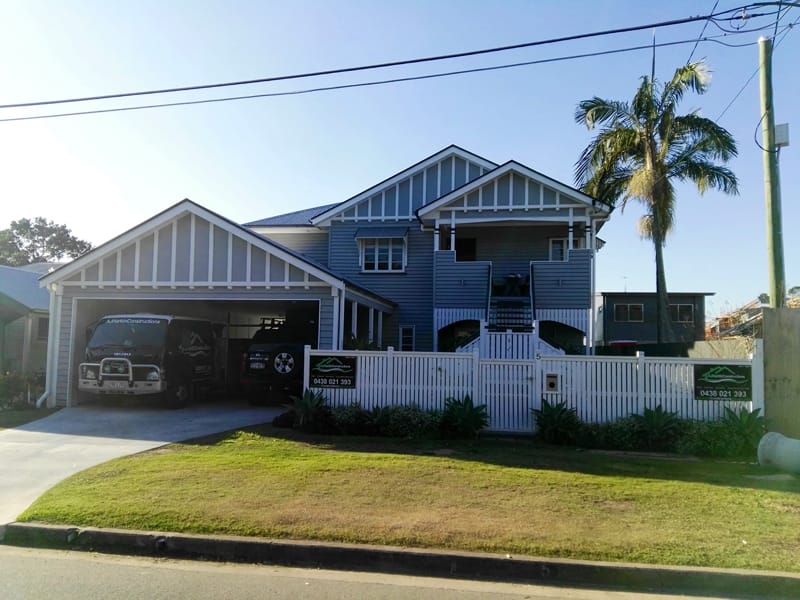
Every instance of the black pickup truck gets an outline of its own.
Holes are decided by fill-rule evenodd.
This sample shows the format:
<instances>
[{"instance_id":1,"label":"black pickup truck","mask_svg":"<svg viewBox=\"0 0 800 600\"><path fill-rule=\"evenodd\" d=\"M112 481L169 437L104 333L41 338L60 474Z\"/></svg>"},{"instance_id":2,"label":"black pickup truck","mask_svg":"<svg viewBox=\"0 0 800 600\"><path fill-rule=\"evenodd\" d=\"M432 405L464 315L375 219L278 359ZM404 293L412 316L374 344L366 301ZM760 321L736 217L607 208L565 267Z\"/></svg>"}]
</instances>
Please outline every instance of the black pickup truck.
<instances>
[{"instance_id":1,"label":"black pickup truck","mask_svg":"<svg viewBox=\"0 0 800 600\"><path fill-rule=\"evenodd\" d=\"M283 402L289 397L302 394L303 388L304 345L315 347L317 334L316 321L288 314L286 318L262 318L260 327L253 336L242 358L240 380L251 402L257 403Z\"/></svg>"}]
</instances>

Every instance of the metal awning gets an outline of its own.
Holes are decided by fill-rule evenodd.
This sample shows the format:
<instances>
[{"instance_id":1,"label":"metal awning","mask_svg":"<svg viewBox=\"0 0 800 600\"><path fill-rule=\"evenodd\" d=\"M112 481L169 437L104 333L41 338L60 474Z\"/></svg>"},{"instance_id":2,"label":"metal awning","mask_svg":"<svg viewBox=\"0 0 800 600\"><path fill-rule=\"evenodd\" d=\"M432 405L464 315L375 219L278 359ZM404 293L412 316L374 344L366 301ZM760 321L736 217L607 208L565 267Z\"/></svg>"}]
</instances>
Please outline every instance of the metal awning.
<instances>
[{"instance_id":1,"label":"metal awning","mask_svg":"<svg viewBox=\"0 0 800 600\"><path fill-rule=\"evenodd\" d=\"M374 239L378 238L383 239L399 239L406 238L408 233L409 228L405 226L385 226L383 227L373 227L359 228L356 232L354 237L356 240L363 239Z\"/></svg>"}]
</instances>

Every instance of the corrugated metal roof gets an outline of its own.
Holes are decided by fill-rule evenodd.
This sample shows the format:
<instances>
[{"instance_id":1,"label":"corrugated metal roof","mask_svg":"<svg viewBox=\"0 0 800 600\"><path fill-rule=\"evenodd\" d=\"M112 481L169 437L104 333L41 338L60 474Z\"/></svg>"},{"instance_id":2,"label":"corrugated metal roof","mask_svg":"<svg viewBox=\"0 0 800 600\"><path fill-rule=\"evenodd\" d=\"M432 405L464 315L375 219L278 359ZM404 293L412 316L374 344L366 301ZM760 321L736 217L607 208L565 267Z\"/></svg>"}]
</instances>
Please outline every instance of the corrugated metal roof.
<instances>
[{"instance_id":1,"label":"corrugated metal roof","mask_svg":"<svg viewBox=\"0 0 800 600\"><path fill-rule=\"evenodd\" d=\"M245 227L276 226L309 226L311 218L334 207L340 203L334 203L327 205L305 209L293 212L266 218L256 221L249 222L244 224Z\"/></svg>"},{"instance_id":2,"label":"corrugated metal roof","mask_svg":"<svg viewBox=\"0 0 800 600\"><path fill-rule=\"evenodd\" d=\"M0 294L30 310L49 310L49 294L47 290L39 286L39 278L40 274L34 271L0 265Z\"/></svg>"}]
</instances>

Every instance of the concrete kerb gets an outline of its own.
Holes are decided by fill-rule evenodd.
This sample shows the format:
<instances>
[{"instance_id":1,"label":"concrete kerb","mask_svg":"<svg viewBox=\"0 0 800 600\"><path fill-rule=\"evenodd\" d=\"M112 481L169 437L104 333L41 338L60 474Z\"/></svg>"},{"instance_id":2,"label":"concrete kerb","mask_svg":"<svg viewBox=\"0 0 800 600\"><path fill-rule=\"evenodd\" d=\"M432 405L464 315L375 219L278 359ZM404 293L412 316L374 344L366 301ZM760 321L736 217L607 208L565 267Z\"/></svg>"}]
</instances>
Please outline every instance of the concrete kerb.
<instances>
[{"instance_id":1,"label":"concrete kerb","mask_svg":"<svg viewBox=\"0 0 800 600\"><path fill-rule=\"evenodd\" d=\"M797 598L800 591L800 574L744 570L676 567L651 565L503 556L491 554L409 549L392 547L275 540L234 536L212 536L20 523L9 523L0 534L3 544L176 558L271 564L284 566L510 582L546 585L720 596L728 598Z\"/></svg>"}]
</instances>

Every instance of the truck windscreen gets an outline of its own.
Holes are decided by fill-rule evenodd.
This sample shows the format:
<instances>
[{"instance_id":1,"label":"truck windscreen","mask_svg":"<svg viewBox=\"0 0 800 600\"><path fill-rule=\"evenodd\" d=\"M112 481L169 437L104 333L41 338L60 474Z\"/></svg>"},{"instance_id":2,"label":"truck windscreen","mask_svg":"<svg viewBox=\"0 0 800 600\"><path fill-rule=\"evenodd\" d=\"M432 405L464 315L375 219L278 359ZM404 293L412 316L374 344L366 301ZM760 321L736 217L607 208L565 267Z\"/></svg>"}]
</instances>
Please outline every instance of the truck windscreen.
<instances>
[{"instance_id":1,"label":"truck windscreen","mask_svg":"<svg viewBox=\"0 0 800 600\"><path fill-rule=\"evenodd\" d=\"M96 327L89 343L89 347L94 348L109 346L134 347L164 345L168 321L162 319L135 317L115 317L102 320Z\"/></svg>"}]
</instances>

